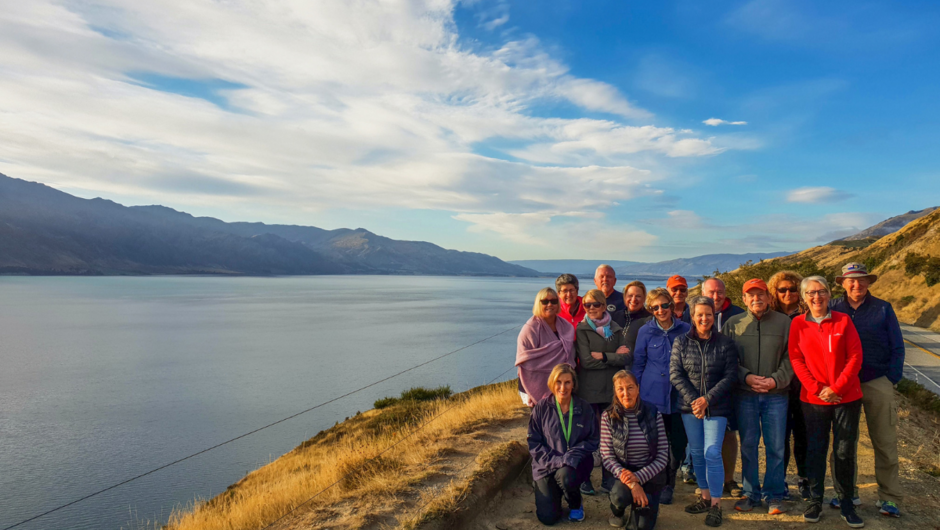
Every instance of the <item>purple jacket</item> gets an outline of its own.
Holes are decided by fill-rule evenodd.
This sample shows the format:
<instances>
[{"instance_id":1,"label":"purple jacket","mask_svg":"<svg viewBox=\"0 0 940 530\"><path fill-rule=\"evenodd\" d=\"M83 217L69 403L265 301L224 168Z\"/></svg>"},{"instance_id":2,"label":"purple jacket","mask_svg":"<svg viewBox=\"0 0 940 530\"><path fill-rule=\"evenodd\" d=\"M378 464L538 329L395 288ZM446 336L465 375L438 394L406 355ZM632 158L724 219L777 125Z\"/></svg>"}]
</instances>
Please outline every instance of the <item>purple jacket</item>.
<instances>
[{"instance_id":1,"label":"purple jacket","mask_svg":"<svg viewBox=\"0 0 940 530\"><path fill-rule=\"evenodd\" d=\"M550 395L535 404L531 414L528 431L528 445L532 460L533 479L538 480L566 466L577 468L584 459L593 459L593 453L599 448L600 436L593 410L589 403L573 395L569 409L569 414L574 414L570 439L570 446L566 445L554 395Z\"/></svg>"}]
</instances>

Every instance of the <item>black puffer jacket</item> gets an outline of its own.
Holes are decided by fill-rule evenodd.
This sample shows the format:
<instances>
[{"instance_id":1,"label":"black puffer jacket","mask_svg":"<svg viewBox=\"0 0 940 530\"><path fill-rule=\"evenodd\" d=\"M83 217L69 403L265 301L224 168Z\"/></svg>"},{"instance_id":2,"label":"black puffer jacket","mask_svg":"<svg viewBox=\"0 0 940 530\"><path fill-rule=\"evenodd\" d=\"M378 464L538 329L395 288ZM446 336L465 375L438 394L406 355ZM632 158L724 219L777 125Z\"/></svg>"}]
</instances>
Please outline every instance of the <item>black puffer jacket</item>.
<instances>
[{"instance_id":1,"label":"black puffer jacket","mask_svg":"<svg viewBox=\"0 0 940 530\"><path fill-rule=\"evenodd\" d=\"M679 392L680 410L684 413L692 413L691 403L704 395L708 401L707 416L729 417L733 415L732 391L737 383L738 361L738 353L733 341L727 336L714 332L704 346L696 339L696 331L694 327L688 333L677 337L674 341L670 363L670 382Z\"/></svg>"}]
</instances>

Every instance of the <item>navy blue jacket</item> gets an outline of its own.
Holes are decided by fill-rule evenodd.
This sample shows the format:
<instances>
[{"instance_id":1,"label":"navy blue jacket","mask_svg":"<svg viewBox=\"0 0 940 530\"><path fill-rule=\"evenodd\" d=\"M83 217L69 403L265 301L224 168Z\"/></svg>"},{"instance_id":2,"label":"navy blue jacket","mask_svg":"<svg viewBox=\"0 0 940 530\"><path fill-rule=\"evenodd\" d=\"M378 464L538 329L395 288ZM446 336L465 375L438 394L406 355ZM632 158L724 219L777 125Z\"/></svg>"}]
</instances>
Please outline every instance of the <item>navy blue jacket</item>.
<instances>
[{"instance_id":1,"label":"navy blue jacket","mask_svg":"<svg viewBox=\"0 0 940 530\"><path fill-rule=\"evenodd\" d=\"M531 414L528 431L528 445L532 460L533 479L538 480L557 471L566 465L577 469L584 459L593 459L593 454L599 447L600 435L594 413L590 404L577 396L572 396L568 414L573 414L569 447L566 443L558 414L554 395L550 395L536 403ZM567 424L567 414L565 418Z\"/></svg>"},{"instance_id":2,"label":"navy blue jacket","mask_svg":"<svg viewBox=\"0 0 940 530\"><path fill-rule=\"evenodd\" d=\"M674 318L672 328L667 331L662 330L653 317L644 325L639 330L633 355L634 360L633 371L639 383L641 401L654 405L663 415L679 412L678 393L670 382L669 372L673 343L676 337L690 332L690 325Z\"/></svg>"},{"instance_id":3,"label":"navy blue jacket","mask_svg":"<svg viewBox=\"0 0 940 530\"><path fill-rule=\"evenodd\" d=\"M866 382L885 376L895 385L901 380L905 354L905 348L902 334L898 320L891 304L869 293L858 309L853 309L844 295L830 302L830 310L846 313L852 320L862 341L863 359L859 377L861 382Z\"/></svg>"},{"instance_id":4,"label":"navy blue jacket","mask_svg":"<svg viewBox=\"0 0 940 530\"><path fill-rule=\"evenodd\" d=\"M725 309L716 311L714 323L715 331L720 333L723 326L731 317L740 314L742 314L746 311L730 302Z\"/></svg>"},{"instance_id":5,"label":"navy blue jacket","mask_svg":"<svg viewBox=\"0 0 940 530\"><path fill-rule=\"evenodd\" d=\"M627 323L626 316L626 308L622 293L615 289L611 294L612 295L606 297L607 306L607 310L610 314L613 321L620 325L622 328L626 328Z\"/></svg>"}]
</instances>

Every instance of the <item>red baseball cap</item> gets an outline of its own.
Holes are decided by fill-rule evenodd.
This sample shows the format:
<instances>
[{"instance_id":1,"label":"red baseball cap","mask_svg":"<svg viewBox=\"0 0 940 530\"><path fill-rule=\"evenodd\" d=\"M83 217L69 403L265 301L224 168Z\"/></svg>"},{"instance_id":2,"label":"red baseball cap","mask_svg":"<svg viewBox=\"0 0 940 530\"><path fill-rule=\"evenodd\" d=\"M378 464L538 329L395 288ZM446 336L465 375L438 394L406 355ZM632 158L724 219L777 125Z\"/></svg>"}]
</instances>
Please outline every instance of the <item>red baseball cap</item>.
<instances>
[{"instance_id":1,"label":"red baseball cap","mask_svg":"<svg viewBox=\"0 0 940 530\"><path fill-rule=\"evenodd\" d=\"M671 289L674 287L680 286L689 287L685 278L679 275L674 275L667 279L667 288Z\"/></svg>"},{"instance_id":2,"label":"red baseball cap","mask_svg":"<svg viewBox=\"0 0 940 530\"><path fill-rule=\"evenodd\" d=\"M769 291L767 286L765 282L761 279L755 278L748 281L744 283L742 291L745 293L752 289L760 289L766 292Z\"/></svg>"}]
</instances>

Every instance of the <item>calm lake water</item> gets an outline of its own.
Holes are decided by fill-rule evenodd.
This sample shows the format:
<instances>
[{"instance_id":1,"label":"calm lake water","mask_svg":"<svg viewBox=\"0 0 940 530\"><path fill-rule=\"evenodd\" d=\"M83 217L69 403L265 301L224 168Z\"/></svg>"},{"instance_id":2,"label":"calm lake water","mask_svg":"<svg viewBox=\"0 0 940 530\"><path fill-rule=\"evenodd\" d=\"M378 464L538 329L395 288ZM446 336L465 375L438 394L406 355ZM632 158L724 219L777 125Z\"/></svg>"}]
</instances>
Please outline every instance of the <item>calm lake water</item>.
<instances>
[{"instance_id":1,"label":"calm lake water","mask_svg":"<svg viewBox=\"0 0 940 530\"><path fill-rule=\"evenodd\" d=\"M297 412L526 321L537 289L553 284L551 279L363 276L318 276L275 278L160 277L62 278L0 277L0 529L4 527ZM372 406L373 401L416 385L433 386L449 384L455 392L485 383L513 365L517 329L309 413L19 527L25 529L95 529L142 528L164 523L174 507L218 494L249 471L271 461L323 429ZM515 378L513 370L501 379Z\"/></svg>"}]
</instances>

